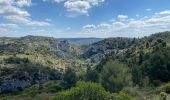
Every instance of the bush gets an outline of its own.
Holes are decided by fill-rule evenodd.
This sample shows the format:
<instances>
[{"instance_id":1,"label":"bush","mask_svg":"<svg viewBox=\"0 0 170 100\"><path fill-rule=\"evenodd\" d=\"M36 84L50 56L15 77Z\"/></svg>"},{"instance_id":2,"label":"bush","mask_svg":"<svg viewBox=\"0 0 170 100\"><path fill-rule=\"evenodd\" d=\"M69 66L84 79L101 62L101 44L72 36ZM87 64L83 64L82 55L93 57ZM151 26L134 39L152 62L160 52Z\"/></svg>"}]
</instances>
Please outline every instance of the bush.
<instances>
[{"instance_id":1,"label":"bush","mask_svg":"<svg viewBox=\"0 0 170 100\"><path fill-rule=\"evenodd\" d=\"M61 93L57 93L59 94L51 99L54 100L111 100L109 99L114 100L133 100L132 98L125 94L110 94L109 92L105 91L105 89L100 85L96 83L86 82L77 82L76 87L74 87L68 90L60 92Z\"/></svg>"},{"instance_id":2,"label":"bush","mask_svg":"<svg viewBox=\"0 0 170 100\"><path fill-rule=\"evenodd\" d=\"M158 100L166 100L167 96L167 93L163 92L161 92L160 95L160 99Z\"/></svg>"},{"instance_id":3,"label":"bush","mask_svg":"<svg viewBox=\"0 0 170 100\"><path fill-rule=\"evenodd\" d=\"M8 58L3 60L6 62L4 63L13 64L20 64L29 63L30 62L28 58L21 58L14 56L12 56Z\"/></svg>"},{"instance_id":4,"label":"bush","mask_svg":"<svg viewBox=\"0 0 170 100\"><path fill-rule=\"evenodd\" d=\"M137 89L136 87L124 87L120 92L120 93L124 93L134 97L137 96L138 96Z\"/></svg>"},{"instance_id":5,"label":"bush","mask_svg":"<svg viewBox=\"0 0 170 100\"><path fill-rule=\"evenodd\" d=\"M104 99L107 100L132 100L134 99L126 94L120 93L119 94L115 93L113 94L111 94L111 97L110 95L108 99Z\"/></svg>"},{"instance_id":6,"label":"bush","mask_svg":"<svg viewBox=\"0 0 170 100\"><path fill-rule=\"evenodd\" d=\"M162 92L170 93L170 82L161 86L160 87L158 90L159 92L163 91Z\"/></svg>"},{"instance_id":7,"label":"bush","mask_svg":"<svg viewBox=\"0 0 170 100\"><path fill-rule=\"evenodd\" d=\"M85 83L87 82L78 82L76 85L76 87L72 88L69 90L61 92L53 99L56 100L84 100L82 99L87 100L104 100L105 97L107 97L107 93L104 89L104 88L97 84L89 82Z\"/></svg>"}]
</instances>

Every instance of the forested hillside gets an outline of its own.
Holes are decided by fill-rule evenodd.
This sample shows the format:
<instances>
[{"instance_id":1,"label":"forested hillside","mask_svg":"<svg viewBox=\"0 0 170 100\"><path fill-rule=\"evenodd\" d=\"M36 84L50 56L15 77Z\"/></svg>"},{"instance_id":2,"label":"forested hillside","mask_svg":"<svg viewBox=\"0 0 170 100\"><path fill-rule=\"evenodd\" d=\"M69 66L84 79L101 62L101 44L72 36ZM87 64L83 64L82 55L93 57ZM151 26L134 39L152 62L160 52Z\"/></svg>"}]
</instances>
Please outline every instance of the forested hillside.
<instances>
[{"instance_id":1,"label":"forested hillside","mask_svg":"<svg viewBox=\"0 0 170 100\"><path fill-rule=\"evenodd\" d=\"M170 32L164 32L160 33L157 33L147 37L139 38L126 38L122 37L102 39L96 39L91 44L87 43L84 45L77 43L78 39L69 39L69 41L62 39L58 39L49 37L29 36L18 38L0 38L0 99L5 100L25 100L95 100L167 100L164 98L169 98L170 88ZM70 42L75 40L76 42Z\"/></svg>"}]
</instances>

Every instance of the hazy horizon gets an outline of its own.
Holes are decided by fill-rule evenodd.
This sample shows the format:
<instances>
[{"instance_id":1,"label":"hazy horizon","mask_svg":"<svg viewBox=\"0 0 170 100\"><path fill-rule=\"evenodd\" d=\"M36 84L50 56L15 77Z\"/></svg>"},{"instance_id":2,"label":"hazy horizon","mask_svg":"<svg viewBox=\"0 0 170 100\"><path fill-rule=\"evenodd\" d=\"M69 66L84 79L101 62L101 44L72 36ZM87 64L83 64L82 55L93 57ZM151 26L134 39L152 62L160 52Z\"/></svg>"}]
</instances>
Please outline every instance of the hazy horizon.
<instances>
[{"instance_id":1,"label":"hazy horizon","mask_svg":"<svg viewBox=\"0 0 170 100\"><path fill-rule=\"evenodd\" d=\"M62 39L82 39L80 38L85 39L101 39L114 38L120 38L118 37L123 38L141 38L148 37L155 34L165 32L170 32L168 31L161 31L163 32L158 32L151 34L150 34L146 36L139 37L135 37L129 36L130 37L126 36L128 37L122 36L117 36L103 37L84 37L86 36L82 37L59 37L44 35L31 35L33 34L29 35L31 34L20 36L0 36L0 38L20 38L29 36L38 37L45 37L49 38L47 37L51 38Z\"/></svg>"}]
</instances>

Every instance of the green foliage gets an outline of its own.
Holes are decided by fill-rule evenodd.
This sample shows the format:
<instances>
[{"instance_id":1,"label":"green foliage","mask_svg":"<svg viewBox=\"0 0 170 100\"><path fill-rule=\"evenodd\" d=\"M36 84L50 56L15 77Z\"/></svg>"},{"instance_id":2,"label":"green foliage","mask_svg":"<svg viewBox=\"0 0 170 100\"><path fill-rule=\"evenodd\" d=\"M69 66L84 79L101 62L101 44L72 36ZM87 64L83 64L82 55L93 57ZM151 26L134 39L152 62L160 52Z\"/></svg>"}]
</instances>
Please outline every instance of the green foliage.
<instances>
[{"instance_id":1,"label":"green foliage","mask_svg":"<svg viewBox=\"0 0 170 100\"><path fill-rule=\"evenodd\" d=\"M14 56L12 56L6 59L4 59L5 63L12 64L20 64L29 63L29 62L28 58L21 58Z\"/></svg>"},{"instance_id":2,"label":"green foliage","mask_svg":"<svg viewBox=\"0 0 170 100\"><path fill-rule=\"evenodd\" d=\"M71 68L67 68L63 76L63 80L66 88L68 88L74 86L77 80L77 77L75 71Z\"/></svg>"},{"instance_id":3,"label":"green foliage","mask_svg":"<svg viewBox=\"0 0 170 100\"><path fill-rule=\"evenodd\" d=\"M16 38L0 38L0 58L1 59L1 56L5 56L18 55L24 56L24 57L29 59L34 62L43 64L43 65L54 68L54 67L57 69L61 68L63 69L66 67L73 65L74 62L79 63L74 65L76 67L80 67L81 65L82 64L77 61L81 61L78 58L81 52L82 52L82 48L78 45L74 45L64 40L57 39L50 37L32 36L24 36L26 37ZM1 63L1 61L0 59L0 63Z\"/></svg>"},{"instance_id":4,"label":"green foliage","mask_svg":"<svg viewBox=\"0 0 170 100\"><path fill-rule=\"evenodd\" d=\"M156 85L158 81L162 82L166 82L170 81L170 50L169 48L165 49L167 48L163 48L161 49L160 49L150 54L146 61L142 64L143 72L147 72L146 73L149 77L152 83L153 81Z\"/></svg>"},{"instance_id":5,"label":"green foliage","mask_svg":"<svg viewBox=\"0 0 170 100\"><path fill-rule=\"evenodd\" d=\"M132 77L134 85L143 86L147 86L150 84L159 85L163 82L168 82L170 78L169 75L170 77L170 49L164 39L165 37L167 40L168 34L170 33L166 34L166 38L165 35L164 37L165 33L161 33L163 34L155 34L147 38L145 38L141 39L141 42L135 47L134 52L135 53L131 53L131 54L128 61L128 65L131 67ZM143 44L147 45L148 46L143 46ZM132 48L129 50L133 50ZM144 48L141 47L146 47Z\"/></svg>"},{"instance_id":6,"label":"green foliage","mask_svg":"<svg viewBox=\"0 0 170 100\"><path fill-rule=\"evenodd\" d=\"M82 47L76 44L71 44L64 40L59 40L54 38L46 37L40 37L28 36L20 38L13 39L4 38L6 39L0 38L0 86L6 80L11 80L15 83L24 81L29 82L31 87L27 89L21 88L24 89L23 94L21 97L28 96L24 98L34 99L38 96L45 97L45 96L50 97L51 95L55 95L55 99L72 100L94 100L98 99L105 100L131 100L131 98L124 94L112 94L104 90L116 93L125 93L129 95L134 96L139 95L135 92L137 91L136 85L141 87L146 88L152 84L159 85L170 81L170 32L165 32L152 35L151 36L138 39L126 38L113 38L105 39L101 41L88 45ZM163 85L159 88L159 92L165 92L169 93L170 89L170 83ZM90 62L92 58L97 57L104 57L100 62L97 58L98 63ZM77 76L79 76L79 80L91 81L89 82L78 82L75 88L74 86L77 80L78 80ZM41 83L52 80L59 80L56 82L51 82L44 84ZM98 84L90 82L99 82L103 87ZM74 70L69 67L74 65ZM104 56L95 56L99 54ZM60 72L54 69L58 69L62 72ZM68 67L69 69L63 70ZM144 93L145 96L148 93ZM86 50L83 52L84 49L88 49ZM69 88L69 90L64 90ZM62 90L65 91L58 92ZM133 82L134 88L132 85Z\"/></svg>"},{"instance_id":7,"label":"green foliage","mask_svg":"<svg viewBox=\"0 0 170 100\"><path fill-rule=\"evenodd\" d=\"M160 39L160 38L164 40L168 43L170 43L170 32L168 31L164 32L162 32L151 35L150 38L155 39Z\"/></svg>"},{"instance_id":8,"label":"green foliage","mask_svg":"<svg viewBox=\"0 0 170 100\"><path fill-rule=\"evenodd\" d=\"M41 84L33 85L32 87L28 88L21 92L22 95L32 96L32 94L35 94L33 96L36 96L37 94L44 93L56 93L62 90L63 89L65 88L61 86L63 85L61 83L63 82L59 81L48 81L48 82Z\"/></svg>"},{"instance_id":9,"label":"green foliage","mask_svg":"<svg viewBox=\"0 0 170 100\"><path fill-rule=\"evenodd\" d=\"M134 97L138 96L137 89L137 87L124 87L120 92L120 93L124 93L129 95L133 97Z\"/></svg>"},{"instance_id":10,"label":"green foliage","mask_svg":"<svg viewBox=\"0 0 170 100\"><path fill-rule=\"evenodd\" d=\"M159 87L157 91L159 92L163 91L162 92L170 93L170 82L165 84L164 84Z\"/></svg>"},{"instance_id":11,"label":"green foliage","mask_svg":"<svg viewBox=\"0 0 170 100\"><path fill-rule=\"evenodd\" d=\"M99 78L98 72L95 70L94 70L90 67L88 67L86 73L86 80L89 81L93 82L97 82Z\"/></svg>"},{"instance_id":12,"label":"green foliage","mask_svg":"<svg viewBox=\"0 0 170 100\"><path fill-rule=\"evenodd\" d=\"M96 54L103 53L107 53L106 50L111 51L109 50L117 49L121 49L119 50L123 49L128 48L134 43L135 43L136 39L128 38L124 38L119 37L115 38L111 38L105 39L101 41L94 43L86 47L86 49L84 53L83 52L83 57L88 58L89 58Z\"/></svg>"},{"instance_id":13,"label":"green foliage","mask_svg":"<svg viewBox=\"0 0 170 100\"><path fill-rule=\"evenodd\" d=\"M95 83L87 82L78 82L76 85L76 87L74 87L68 90L60 92L61 93L57 93L59 94L51 100L110 100L108 99L117 100L132 100L132 98L124 94L111 94L108 92L106 92L104 88L100 85Z\"/></svg>"},{"instance_id":14,"label":"green foliage","mask_svg":"<svg viewBox=\"0 0 170 100\"><path fill-rule=\"evenodd\" d=\"M132 76L133 84L136 85L142 86L143 85L142 81L144 76L143 77L142 71L139 66L136 66L134 64L131 70Z\"/></svg>"},{"instance_id":15,"label":"green foliage","mask_svg":"<svg viewBox=\"0 0 170 100\"><path fill-rule=\"evenodd\" d=\"M118 92L122 90L124 86L128 86L131 85L131 75L128 70L127 66L126 66L123 64L121 64L118 62L110 60L111 61L109 61L105 64L101 73L101 82L104 87L108 90L112 92Z\"/></svg>"},{"instance_id":16,"label":"green foliage","mask_svg":"<svg viewBox=\"0 0 170 100\"><path fill-rule=\"evenodd\" d=\"M118 93L114 93L110 95L109 98L105 99L108 100L135 100L133 98L125 94L121 93L117 94Z\"/></svg>"},{"instance_id":17,"label":"green foliage","mask_svg":"<svg viewBox=\"0 0 170 100\"><path fill-rule=\"evenodd\" d=\"M163 92L162 93L161 91L159 100L167 100L167 93Z\"/></svg>"},{"instance_id":18,"label":"green foliage","mask_svg":"<svg viewBox=\"0 0 170 100\"><path fill-rule=\"evenodd\" d=\"M35 84L40 83L44 83L45 81L54 80L60 80L61 78L61 74L58 70L52 69L48 67L43 66L40 64L36 64L32 63L26 58L10 57L9 59L5 59L6 62L8 62L8 65L6 65L0 69L0 87L2 83L3 84L10 84L6 86L9 87L1 91L0 92L11 92L15 91L22 90L27 87L29 87ZM9 64L13 64L11 65L9 67ZM10 82L5 82L8 81Z\"/></svg>"},{"instance_id":19,"label":"green foliage","mask_svg":"<svg viewBox=\"0 0 170 100\"><path fill-rule=\"evenodd\" d=\"M6 94L0 94L0 100L11 100L12 97L12 100L38 100L36 99L41 100L50 100L48 99L52 96L50 95L56 95L56 93L64 89L64 86L62 86L62 81L58 80L53 80L55 81L51 80L53 81L48 81L44 83L37 84L23 90L24 91L19 91ZM5 99L2 99L3 98Z\"/></svg>"}]
</instances>

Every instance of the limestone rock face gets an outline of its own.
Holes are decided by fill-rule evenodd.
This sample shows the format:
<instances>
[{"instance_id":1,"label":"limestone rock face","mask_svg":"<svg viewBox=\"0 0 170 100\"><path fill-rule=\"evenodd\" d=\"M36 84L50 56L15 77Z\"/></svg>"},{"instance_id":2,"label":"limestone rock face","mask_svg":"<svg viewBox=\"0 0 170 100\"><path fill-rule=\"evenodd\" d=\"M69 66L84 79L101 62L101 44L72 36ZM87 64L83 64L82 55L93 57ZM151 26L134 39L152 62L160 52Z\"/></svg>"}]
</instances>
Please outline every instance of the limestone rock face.
<instances>
[{"instance_id":1,"label":"limestone rock face","mask_svg":"<svg viewBox=\"0 0 170 100\"><path fill-rule=\"evenodd\" d=\"M64 58L65 57L65 53L62 51L59 50L54 53L59 57Z\"/></svg>"},{"instance_id":2,"label":"limestone rock face","mask_svg":"<svg viewBox=\"0 0 170 100\"><path fill-rule=\"evenodd\" d=\"M71 46L69 42L64 40L65 41L59 41L58 43L54 44L54 48L57 48L55 49L60 50L66 52L70 52L71 50Z\"/></svg>"},{"instance_id":3,"label":"limestone rock face","mask_svg":"<svg viewBox=\"0 0 170 100\"><path fill-rule=\"evenodd\" d=\"M100 62L106 58L104 54L98 53L100 54L96 54L91 57L91 59L92 63L96 63Z\"/></svg>"},{"instance_id":4,"label":"limestone rock face","mask_svg":"<svg viewBox=\"0 0 170 100\"><path fill-rule=\"evenodd\" d=\"M85 59L87 56L87 58L95 54L100 53L104 53L105 49L103 46L97 46L93 45L95 46L91 45L93 46L88 47L85 51L83 55L84 55Z\"/></svg>"}]
</instances>

